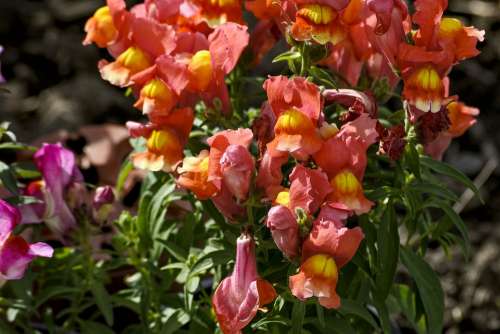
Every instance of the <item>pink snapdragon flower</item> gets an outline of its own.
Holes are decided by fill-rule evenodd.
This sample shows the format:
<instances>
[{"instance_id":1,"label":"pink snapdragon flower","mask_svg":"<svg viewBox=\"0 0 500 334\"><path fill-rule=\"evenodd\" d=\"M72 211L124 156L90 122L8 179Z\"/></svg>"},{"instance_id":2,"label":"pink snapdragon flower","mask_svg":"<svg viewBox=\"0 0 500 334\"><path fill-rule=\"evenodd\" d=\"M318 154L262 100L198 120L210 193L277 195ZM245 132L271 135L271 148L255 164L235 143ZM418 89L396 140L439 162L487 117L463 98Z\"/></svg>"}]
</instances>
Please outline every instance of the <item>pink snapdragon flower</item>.
<instances>
[{"instance_id":1,"label":"pink snapdragon flower","mask_svg":"<svg viewBox=\"0 0 500 334\"><path fill-rule=\"evenodd\" d=\"M267 281L259 277L257 271L257 267L255 253L255 245L253 237L244 233L237 239L236 260L233 272L231 276L227 277L220 283L215 292L212 299L213 306L220 328L224 334L240 334L242 329L248 325L255 316L259 308L273 301L276 297L276 293L272 285Z\"/></svg>"},{"instance_id":2,"label":"pink snapdragon flower","mask_svg":"<svg viewBox=\"0 0 500 334\"><path fill-rule=\"evenodd\" d=\"M53 248L42 242L31 244L28 243L20 236L13 235L13 231L16 226L21 223L21 214L19 210L0 199L0 279L7 280L15 280L23 277L28 265L36 256L47 257L52 257L53 253Z\"/></svg>"},{"instance_id":3,"label":"pink snapdragon flower","mask_svg":"<svg viewBox=\"0 0 500 334\"><path fill-rule=\"evenodd\" d=\"M275 202L277 205L272 207L269 212L266 222L266 226L270 229L274 240L278 248L289 258L294 258L299 255L299 246L300 240L298 219L306 219L315 214L327 196L332 190L327 175L320 170L315 170L304 167L301 165L297 165L290 175L290 179L291 183L290 190L281 191L277 196Z\"/></svg>"},{"instance_id":4,"label":"pink snapdragon flower","mask_svg":"<svg viewBox=\"0 0 500 334\"><path fill-rule=\"evenodd\" d=\"M76 226L76 220L70 208L67 203L76 201L86 197L86 191L83 185L83 178L76 164L76 159L74 155L70 150L63 148L61 144L43 144L42 148L37 151L34 156L35 163L42 175L42 179L29 184L25 191L26 195L32 196L37 198L43 202L24 206L21 209L23 213L23 223L31 223L46 222L50 229L61 236Z\"/></svg>"}]
</instances>

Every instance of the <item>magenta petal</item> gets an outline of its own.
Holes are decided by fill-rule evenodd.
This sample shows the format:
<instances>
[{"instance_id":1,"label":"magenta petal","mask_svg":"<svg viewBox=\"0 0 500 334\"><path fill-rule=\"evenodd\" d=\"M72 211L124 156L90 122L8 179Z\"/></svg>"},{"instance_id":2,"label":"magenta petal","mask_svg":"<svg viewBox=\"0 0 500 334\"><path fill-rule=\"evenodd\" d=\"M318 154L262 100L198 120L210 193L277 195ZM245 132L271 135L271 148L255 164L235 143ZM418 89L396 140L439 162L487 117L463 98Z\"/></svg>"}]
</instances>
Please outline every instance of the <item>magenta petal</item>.
<instances>
[{"instance_id":1,"label":"magenta petal","mask_svg":"<svg viewBox=\"0 0 500 334\"><path fill-rule=\"evenodd\" d=\"M83 178L76 165L76 160L74 154L69 150L63 148L61 144L45 144L34 154L35 163L42 174L45 185L45 203L49 208L46 213L48 215L44 220L50 221L51 226L58 232L64 232L76 225L75 218L66 204L64 199L66 191L71 184L79 182L83 182Z\"/></svg>"},{"instance_id":2,"label":"magenta petal","mask_svg":"<svg viewBox=\"0 0 500 334\"><path fill-rule=\"evenodd\" d=\"M6 202L0 199L0 244L8 237L15 227L15 226L19 224L21 220L21 215L18 209L10 205Z\"/></svg>"},{"instance_id":3,"label":"magenta petal","mask_svg":"<svg viewBox=\"0 0 500 334\"><path fill-rule=\"evenodd\" d=\"M34 256L38 256L42 257L51 258L53 255L54 250L51 246L47 244L42 242L38 242L38 243L31 244L29 247L29 253Z\"/></svg>"},{"instance_id":4,"label":"magenta petal","mask_svg":"<svg viewBox=\"0 0 500 334\"><path fill-rule=\"evenodd\" d=\"M3 244L0 249L0 277L9 280L22 278L28 265L32 260L34 256L29 253L29 246L23 238L16 236L10 236Z\"/></svg>"}]
</instances>

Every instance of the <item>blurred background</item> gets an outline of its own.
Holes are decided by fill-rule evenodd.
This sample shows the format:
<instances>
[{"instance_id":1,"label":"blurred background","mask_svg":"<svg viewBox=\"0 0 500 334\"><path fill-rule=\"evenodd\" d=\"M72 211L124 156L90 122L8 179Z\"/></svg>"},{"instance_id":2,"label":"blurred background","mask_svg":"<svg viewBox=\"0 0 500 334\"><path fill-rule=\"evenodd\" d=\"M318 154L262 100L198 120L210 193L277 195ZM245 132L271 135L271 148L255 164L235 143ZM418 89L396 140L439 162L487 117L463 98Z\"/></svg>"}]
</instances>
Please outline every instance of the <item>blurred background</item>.
<instances>
[{"instance_id":1,"label":"blurred background","mask_svg":"<svg viewBox=\"0 0 500 334\"><path fill-rule=\"evenodd\" d=\"M87 181L91 183L113 183L122 160L129 151L127 131L121 126L128 120L138 119L139 113L134 110L130 99L124 96L124 92L109 85L100 79L96 63L107 54L93 46L82 47L84 21L99 7L103 5L104 0L43 0L35 1L21 0L11 1L1 0L0 5L0 43L5 49L0 58L3 73L7 83L3 86L8 92L0 91L0 121L9 121L20 141L36 144L43 140L60 140L79 154ZM456 248L446 254L440 250L432 250L429 257L434 268L440 273L446 296L446 333L491 333L500 331L500 196L498 159L500 140L500 0L449 0L449 16L459 17L468 24L486 30L486 42L480 44L481 56L456 66L452 73L451 93L459 95L462 101L481 110L478 122L464 137L454 141L444 159L464 172L480 185L485 204L483 205L465 193L457 207L468 226L473 244L473 254L467 263ZM412 332L403 328L402 333ZM457 187L458 193L464 189Z\"/></svg>"}]
</instances>

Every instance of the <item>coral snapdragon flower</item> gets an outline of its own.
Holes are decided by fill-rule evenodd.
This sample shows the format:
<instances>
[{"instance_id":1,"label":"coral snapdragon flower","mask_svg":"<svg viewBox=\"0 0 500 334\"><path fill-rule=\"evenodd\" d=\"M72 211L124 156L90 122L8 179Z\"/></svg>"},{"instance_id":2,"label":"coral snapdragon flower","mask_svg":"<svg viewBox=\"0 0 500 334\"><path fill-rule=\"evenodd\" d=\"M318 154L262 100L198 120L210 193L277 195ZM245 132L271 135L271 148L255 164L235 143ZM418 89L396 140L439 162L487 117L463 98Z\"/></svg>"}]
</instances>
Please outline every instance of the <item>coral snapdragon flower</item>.
<instances>
[{"instance_id":1,"label":"coral snapdragon flower","mask_svg":"<svg viewBox=\"0 0 500 334\"><path fill-rule=\"evenodd\" d=\"M116 59L111 63L105 60L101 60L98 65L102 78L114 85L121 87L126 87L133 84L132 77L154 65L157 58L162 55L169 55L176 47L176 37L174 29L168 25L163 25L149 18L131 15L129 19L130 22L128 26L130 30L126 40L121 41L119 46L114 50L117 54Z\"/></svg>"},{"instance_id":2,"label":"coral snapdragon flower","mask_svg":"<svg viewBox=\"0 0 500 334\"><path fill-rule=\"evenodd\" d=\"M252 236L244 233L237 239L236 252L236 261L234 267L233 273L222 281L217 288L212 298L212 303L220 328L224 334L241 334L243 329L250 323L257 313L258 309L271 302L275 299L277 295L272 285L267 281L259 277L257 271L257 267L255 255L255 243Z\"/></svg>"},{"instance_id":3,"label":"coral snapdragon flower","mask_svg":"<svg viewBox=\"0 0 500 334\"><path fill-rule=\"evenodd\" d=\"M301 300L305 300L312 297L317 297L320 304L327 308L336 308L340 307L340 298L336 292L336 287L339 277L339 271L344 265L348 263L355 254L364 236L360 226L352 229L344 227L342 221L347 218L349 211L341 206L325 206L319 216L313 223L313 227L308 237L303 244L301 265L299 271L299 273L289 278L289 283L292 294Z\"/></svg>"},{"instance_id":4,"label":"coral snapdragon flower","mask_svg":"<svg viewBox=\"0 0 500 334\"><path fill-rule=\"evenodd\" d=\"M188 157L184 158L182 165L178 170L180 175L177 182L180 186L191 191L196 195L198 199L203 200L207 199L213 196L218 190L214 183L208 180L209 160L209 151L203 150L197 157Z\"/></svg>"},{"instance_id":5,"label":"coral snapdragon flower","mask_svg":"<svg viewBox=\"0 0 500 334\"><path fill-rule=\"evenodd\" d=\"M368 212L374 204L364 196L362 185L362 181L367 163L367 148L374 143L378 135L375 128L377 122L372 119L367 114L363 114L356 119L343 125L339 132L326 140L322 147L314 156L315 161L329 177L331 186L334 190L330 195L328 200L334 202L342 203L358 214L362 214Z\"/></svg>"},{"instance_id":6,"label":"coral snapdragon flower","mask_svg":"<svg viewBox=\"0 0 500 334\"><path fill-rule=\"evenodd\" d=\"M299 244L300 240L298 219L306 219L314 215L327 196L332 190L329 184L327 176L319 170L315 170L304 167L301 165L297 165L290 175L290 179L291 185L289 190L284 190L279 193L275 200L276 206L271 207L266 220L266 225L271 231L274 240L278 248L289 258L294 258L299 255ZM304 221L299 224L307 223Z\"/></svg>"},{"instance_id":7,"label":"coral snapdragon flower","mask_svg":"<svg viewBox=\"0 0 500 334\"><path fill-rule=\"evenodd\" d=\"M274 127L275 137L267 146L272 156L279 156L283 153L289 153L297 159L304 160L319 150L321 146L322 142L321 138L318 132L318 121L320 114L321 106L321 102L319 90L317 86L307 81L305 78L297 77L291 79L281 76L271 77L264 82L264 88L267 93L270 106L277 119Z\"/></svg>"},{"instance_id":8,"label":"coral snapdragon flower","mask_svg":"<svg viewBox=\"0 0 500 334\"><path fill-rule=\"evenodd\" d=\"M196 9L196 15L189 19L194 21L197 24L204 22L211 28L215 28L228 22L232 22L240 24L244 23L243 19L242 4L241 0L193 0L192 2Z\"/></svg>"},{"instance_id":9,"label":"coral snapdragon flower","mask_svg":"<svg viewBox=\"0 0 500 334\"><path fill-rule=\"evenodd\" d=\"M138 93L139 98L134 105L136 108L141 109L143 113L152 117L166 115L175 107L179 100L181 95L189 82L189 76L183 65L176 62L174 58L168 55L162 55L156 59L155 64L146 70L134 75L131 79Z\"/></svg>"},{"instance_id":10,"label":"coral snapdragon flower","mask_svg":"<svg viewBox=\"0 0 500 334\"><path fill-rule=\"evenodd\" d=\"M173 171L182 160L184 146L188 139L193 124L194 116L192 109L188 108L174 110L167 116L152 120L154 123L142 126L132 122L127 122L127 127L129 127L132 137L140 136L147 139L147 152L135 153L132 157L132 161L137 168L153 171L164 171L169 172Z\"/></svg>"},{"instance_id":11,"label":"coral snapdragon flower","mask_svg":"<svg viewBox=\"0 0 500 334\"><path fill-rule=\"evenodd\" d=\"M40 242L32 244L27 243L21 236L14 235L13 231L16 226L21 223L21 214L19 210L0 199L0 279L7 280L14 280L22 278L30 262L38 256L51 258L53 254L53 248L47 244Z\"/></svg>"},{"instance_id":12,"label":"coral snapdragon flower","mask_svg":"<svg viewBox=\"0 0 500 334\"><path fill-rule=\"evenodd\" d=\"M447 6L447 0L416 0L415 5L416 11L412 18L413 23L417 24L419 29L413 32L414 46L404 43L399 47L398 60L405 86L402 95L413 105L421 111L437 113L449 102L445 95L445 78L453 65L462 60L475 56L480 52L476 48L476 42L484 40L484 31L480 31L472 27L465 27L459 20L452 18L443 18L443 13Z\"/></svg>"}]
</instances>

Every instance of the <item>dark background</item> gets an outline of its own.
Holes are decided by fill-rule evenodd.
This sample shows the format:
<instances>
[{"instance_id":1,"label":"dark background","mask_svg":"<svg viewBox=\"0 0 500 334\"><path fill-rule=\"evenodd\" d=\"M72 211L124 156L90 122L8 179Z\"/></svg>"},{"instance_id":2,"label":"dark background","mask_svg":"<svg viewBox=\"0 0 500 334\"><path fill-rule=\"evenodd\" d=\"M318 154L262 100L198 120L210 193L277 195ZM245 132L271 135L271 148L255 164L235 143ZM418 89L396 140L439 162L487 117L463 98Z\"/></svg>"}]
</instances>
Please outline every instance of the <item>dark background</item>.
<instances>
[{"instance_id":1,"label":"dark background","mask_svg":"<svg viewBox=\"0 0 500 334\"><path fill-rule=\"evenodd\" d=\"M0 121L11 121L13 129L21 141L31 142L41 137L54 134L56 130L64 129L71 133L80 129L83 125L112 123L122 125L125 121L138 118L139 113L133 109L131 100L125 97L122 90L112 87L99 78L96 62L107 54L93 46L82 47L84 21L105 1L97 0L50 0L38 1L16 0L0 0L0 44L6 48L1 58L2 71L8 82L4 87L11 93L0 93ZM463 102L481 109L481 114L477 125L463 137L453 143L444 159L474 178L480 174L485 183L481 189L485 202L485 206L473 199L462 211L462 215L470 231L473 244L473 254L469 262L465 261L456 248L448 256L441 250L432 250L429 257L434 268L440 273L447 298L446 303L446 333L487 333L500 331L500 209L499 169L495 168L500 140L500 0L450 0L448 15L459 17L468 24L486 30L486 42L480 45L481 55L456 67L452 73L451 94L458 94Z\"/></svg>"}]
</instances>

